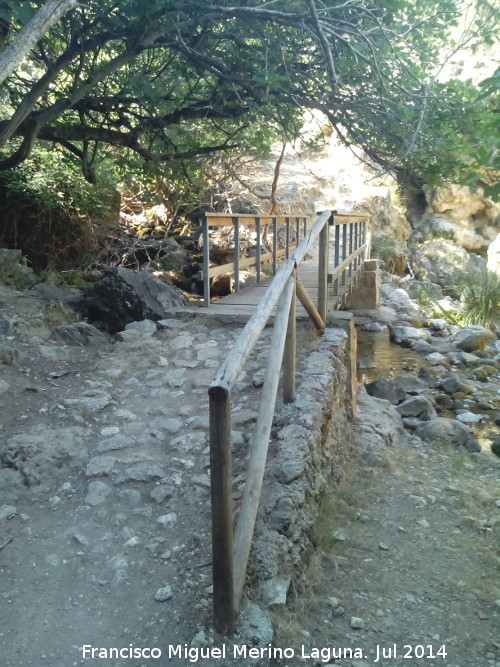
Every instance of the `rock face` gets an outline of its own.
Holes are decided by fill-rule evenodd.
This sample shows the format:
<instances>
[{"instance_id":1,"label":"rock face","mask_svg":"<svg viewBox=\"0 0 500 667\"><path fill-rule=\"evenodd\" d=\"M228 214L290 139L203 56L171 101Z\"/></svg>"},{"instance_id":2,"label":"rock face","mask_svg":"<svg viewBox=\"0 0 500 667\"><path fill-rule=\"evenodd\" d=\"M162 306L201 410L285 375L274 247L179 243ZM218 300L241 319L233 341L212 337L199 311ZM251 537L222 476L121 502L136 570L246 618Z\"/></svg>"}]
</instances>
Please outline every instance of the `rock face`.
<instances>
[{"instance_id":1,"label":"rock face","mask_svg":"<svg viewBox=\"0 0 500 667\"><path fill-rule=\"evenodd\" d=\"M499 226L500 206L489 198L485 198L483 190L479 187L475 190L455 184L449 184L443 187L433 188L424 188L428 205L426 214L419 224L419 229L427 227L433 229L438 232L443 231L453 234L456 242L466 249L471 250L485 248L498 231L494 228Z\"/></svg>"},{"instance_id":2,"label":"rock face","mask_svg":"<svg viewBox=\"0 0 500 667\"><path fill-rule=\"evenodd\" d=\"M105 271L103 278L89 289L86 295L85 302L85 310L90 320L102 323L110 333L116 333L125 329L125 326L131 322L148 319L157 321L165 317L168 310L182 305L183 299L180 291L165 283L149 273L119 267Z\"/></svg>"},{"instance_id":3,"label":"rock face","mask_svg":"<svg viewBox=\"0 0 500 667\"><path fill-rule=\"evenodd\" d=\"M417 279L434 283L449 289L456 285L458 279L466 272L471 272L484 269L486 264L485 260L474 254L468 254L464 248L456 245L450 240L430 240L419 244L413 254L412 261L414 273Z\"/></svg>"}]
</instances>

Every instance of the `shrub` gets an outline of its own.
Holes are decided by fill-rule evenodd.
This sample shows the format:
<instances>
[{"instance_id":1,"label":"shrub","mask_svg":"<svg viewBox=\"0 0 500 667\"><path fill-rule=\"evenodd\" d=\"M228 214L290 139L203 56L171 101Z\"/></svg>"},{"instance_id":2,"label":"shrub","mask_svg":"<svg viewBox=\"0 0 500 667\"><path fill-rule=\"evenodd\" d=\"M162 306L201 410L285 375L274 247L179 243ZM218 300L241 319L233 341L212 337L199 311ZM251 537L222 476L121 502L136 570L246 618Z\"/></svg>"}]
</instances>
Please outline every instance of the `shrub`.
<instances>
[{"instance_id":1,"label":"shrub","mask_svg":"<svg viewBox=\"0 0 500 667\"><path fill-rule=\"evenodd\" d=\"M90 264L98 254L98 243L95 227L110 217L114 199L116 195L109 181L105 179L101 186L93 186L85 181L79 172L77 165L62 157L58 151L37 149L30 160L16 169L0 172L0 207L2 211L2 224L0 230L0 245L13 248L20 248L35 270L55 269L66 270Z\"/></svg>"},{"instance_id":2,"label":"shrub","mask_svg":"<svg viewBox=\"0 0 500 667\"><path fill-rule=\"evenodd\" d=\"M461 296L460 313L462 323L465 325L479 325L493 329L500 324L500 276L493 272L486 269L463 276L459 284Z\"/></svg>"}]
</instances>

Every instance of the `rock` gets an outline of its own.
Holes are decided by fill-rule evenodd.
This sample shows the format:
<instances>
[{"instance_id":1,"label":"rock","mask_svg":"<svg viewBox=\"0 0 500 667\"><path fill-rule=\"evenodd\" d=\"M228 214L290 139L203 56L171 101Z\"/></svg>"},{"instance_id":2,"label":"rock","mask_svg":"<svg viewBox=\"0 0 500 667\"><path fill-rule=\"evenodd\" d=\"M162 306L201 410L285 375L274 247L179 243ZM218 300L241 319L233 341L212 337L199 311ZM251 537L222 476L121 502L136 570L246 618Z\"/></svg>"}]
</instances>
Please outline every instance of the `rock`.
<instances>
[{"instance_id":1,"label":"rock","mask_svg":"<svg viewBox=\"0 0 500 667\"><path fill-rule=\"evenodd\" d=\"M173 497L175 491L174 487L167 485L159 485L154 488L150 493L150 497L157 503L159 504Z\"/></svg>"},{"instance_id":2,"label":"rock","mask_svg":"<svg viewBox=\"0 0 500 667\"><path fill-rule=\"evenodd\" d=\"M495 439L491 445L491 449L492 453L496 455L498 457L500 457L500 437Z\"/></svg>"},{"instance_id":3,"label":"rock","mask_svg":"<svg viewBox=\"0 0 500 667\"><path fill-rule=\"evenodd\" d=\"M293 481L301 477L304 473L304 461L301 459L290 458L281 463L280 467L276 474L278 481L283 484L289 484Z\"/></svg>"},{"instance_id":4,"label":"rock","mask_svg":"<svg viewBox=\"0 0 500 667\"><path fill-rule=\"evenodd\" d=\"M448 324L446 320L440 319L430 319L429 321L428 319L428 324L429 328L433 331L447 331L447 328Z\"/></svg>"},{"instance_id":5,"label":"rock","mask_svg":"<svg viewBox=\"0 0 500 667\"><path fill-rule=\"evenodd\" d=\"M413 375L408 374L404 374L395 377L391 379L391 382L404 392L411 395L416 395L427 391L427 385L420 379Z\"/></svg>"},{"instance_id":6,"label":"rock","mask_svg":"<svg viewBox=\"0 0 500 667\"><path fill-rule=\"evenodd\" d=\"M497 367L490 365L483 365L475 368L473 375L475 379L481 382L487 382L490 377L498 373Z\"/></svg>"},{"instance_id":7,"label":"rock","mask_svg":"<svg viewBox=\"0 0 500 667\"><path fill-rule=\"evenodd\" d=\"M422 420L430 420L435 419L437 415L431 401L425 396L420 395L418 396L411 396L406 399L396 407L396 411L403 417L417 417Z\"/></svg>"},{"instance_id":8,"label":"rock","mask_svg":"<svg viewBox=\"0 0 500 667\"><path fill-rule=\"evenodd\" d=\"M145 463L138 463L128 467L123 471L117 474L115 473L114 481L118 484L129 481L150 481L154 479L162 479L165 475L164 471L158 465L144 462Z\"/></svg>"},{"instance_id":9,"label":"rock","mask_svg":"<svg viewBox=\"0 0 500 667\"><path fill-rule=\"evenodd\" d=\"M430 333L427 329L423 329L407 326L390 326L389 329L391 342L408 348L412 348L418 340L423 340L428 341L432 338Z\"/></svg>"},{"instance_id":10,"label":"rock","mask_svg":"<svg viewBox=\"0 0 500 667\"><path fill-rule=\"evenodd\" d=\"M495 425L500 426L500 413L498 414L497 414L494 420Z\"/></svg>"},{"instance_id":11,"label":"rock","mask_svg":"<svg viewBox=\"0 0 500 667\"><path fill-rule=\"evenodd\" d=\"M457 415L457 420L465 424L472 424L477 423L485 419L484 415L482 415L470 412L465 412Z\"/></svg>"},{"instance_id":12,"label":"rock","mask_svg":"<svg viewBox=\"0 0 500 667\"><path fill-rule=\"evenodd\" d=\"M425 358L427 362L433 365L447 365L447 360L446 356L440 353L436 352L435 352L426 356Z\"/></svg>"},{"instance_id":13,"label":"rock","mask_svg":"<svg viewBox=\"0 0 500 667\"><path fill-rule=\"evenodd\" d=\"M155 321L164 319L169 309L180 307L183 303L183 298L180 291L155 277L150 273L118 267L106 270L101 280L93 285L87 292L85 296L85 309L90 320L102 322L110 333L114 334L125 329L128 323L149 319Z\"/></svg>"},{"instance_id":14,"label":"rock","mask_svg":"<svg viewBox=\"0 0 500 667\"><path fill-rule=\"evenodd\" d=\"M165 527L172 527L176 525L177 521L177 515L173 512L160 516L157 518L157 522L160 526Z\"/></svg>"},{"instance_id":15,"label":"rock","mask_svg":"<svg viewBox=\"0 0 500 667\"><path fill-rule=\"evenodd\" d=\"M9 391L10 387L10 385L6 382L5 381L0 379L0 394Z\"/></svg>"},{"instance_id":16,"label":"rock","mask_svg":"<svg viewBox=\"0 0 500 667\"><path fill-rule=\"evenodd\" d=\"M426 356L426 357L436 353L436 348L425 340L419 339L414 342L413 347L413 351L419 354Z\"/></svg>"},{"instance_id":17,"label":"rock","mask_svg":"<svg viewBox=\"0 0 500 667\"><path fill-rule=\"evenodd\" d=\"M125 327L125 331L135 331L139 332L145 336L153 336L156 332L158 328L156 322L146 319L145 320L128 323Z\"/></svg>"},{"instance_id":18,"label":"rock","mask_svg":"<svg viewBox=\"0 0 500 667\"><path fill-rule=\"evenodd\" d=\"M86 468L85 474L89 477L91 476L110 475L116 462L116 458L112 456L96 456L90 460Z\"/></svg>"},{"instance_id":19,"label":"rock","mask_svg":"<svg viewBox=\"0 0 500 667\"><path fill-rule=\"evenodd\" d=\"M452 343L460 349L466 352L472 352L483 349L488 341L496 340L496 336L489 330L481 326L475 325L463 327L452 337Z\"/></svg>"},{"instance_id":20,"label":"rock","mask_svg":"<svg viewBox=\"0 0 500 667\"><path fill-rule=\"evenodd\" d=\"M13 320L7 318L0 314L0 335L7 336L12 335L14 330L13 327Z\"/></svg>"},{"instance_id":21,"label":"rock","mask_svg":"<svg viewBox=\"0 0 500 667\"><path fill-rule=\"evenodd\" d=\"M172 594L171 586L167 585L159 589L155 592L154 598L156 601L163 602L173 597L173 592Z\"/></svg>"},{"instance_id":22,"label":"rock","mask_svg":"<svg viewBox=\"0 0 500 667\"><path fill-rule=\"evenodd\" d=\"M457 378L452 376L453 377L447 377L440 380L438 386L444 390L447 394L451 395L456 393L461 390L462 383Z\"/></svg>"},{"instance_id":23,"label":"rock","mask_svg":"<svg viewBox=\"0 0 500 667\"><path fill-rule=\"evenodd\" d=\"M100 504L104 502L108 496L112 493L112 489L106 484L100 481L93 481L89 483L87 495L85 499L85 502L90 505L95 506Z\"/></svg>"},{"instance_id":24,"label":"rock","mask_svg":"<svg viewBox=\"0 0 500 667\"><path fill-rule=\"evenodd\" d=\"M100 412L112 402L112 396L106 392L99 390L87 390L80 398L72 399L63 399L62 404L68 407L73 407L78 409L87 411L91 413Z\"/></svg>"},{"instance_id":25,"label":"rock","mask_svg":"<svg viewBox=\"0 0 500 667\"><path fill-rule=\"evenodd\" d=\"M424 422L416 430L415 434L422 439L427 442L434 445L441 446L467 447L467 445L471 439L471 435L467 427L458 420L438 417L437 418Z\"/></svg>"},{"instance_id":26,"label":"rock","mask_svg":"<svg viewBox=\"0 0 500 667\"><path fill-rule=\"evenodd\" d=\"M394 382L385 378L381 378L365 385L365 389L370 396L381 399L388 400L391 404L396 405L403 401L407 393Z\"/></svg>"},{"instance_id":27,"label":"rock","mask_svg":"<svg viewBox=\"0 0 500 667\"><path fill-rule=\"evenodd\" d=\"M249 600L246 597L242 605L241 612L237 620L237 627L239 638L242 643L246 642L254 646L268 646L272 641L274 635L272 621L269 612ZM262 660L252 660L252 664L256 667L262 667L269 664L267 659Z\"/></svg>"},{"instance_id":28,"label":"rock","mask_svg":"<svg viewBox=\"0 0 500 667\"><path fill-rule=\"evenodd\" d=\"M440 408L444 410L448 408L450 408L449 407L451 403L451 399L449 395L445 393L438 393L433 396L433 398L435 402L439 407Z\"/></svg>"},{"instance_id":29,"label":"rock","mask_svg":"<svg viewBox=\"0 0 500 667\"><path fill-rule=\"evenodd\" d=\"M0 506L0 521L5 519L9 519L13 517L17 512L17 511L16 507L9 505L4 505Z\"/></svg>"},{"instance_id":30,"label":"rock","mask_svg":"<svg viewBox=\"0 0 500 667\"><path fill-rule=\"evenodd\" d=\"M53 328L51 334L51 339L56 340L69 345L76 346L83 346L104 345L110 342L108 337L102 332L92 325L85 322L73 322L75 323L59 325Z\"/></svg>"},{"instance_id":31,"label":"rock","mask_svg":"<svg viewBox=\"0 0 500 667\"><path fill-rule=\"evenodd\" d=\"M364 619L363 619L359 617L356 617L352 616L350 622L350 627L354 629L364 629L366 624L365 623Z\"/></svg>"},{"instance_id":32,"label":"rock","mask_svg":"<svg viewBox=\"0 0 500 667\"><path fill-rule=\"evenodd\" d=\"M36 425L25 432L13 436L8 439L0 454L0 463L18 471L23 475L26 485L30 486L54 478L63 477L67 478L68 471L82 469L87 460L87 439L89 434L86 429L76 426L57 429L49 429Z\"/></svg>"},{"instance_id":33,"label":"rock","mask_svg":"<svg viewBox=\"0 0 500 667\"><path fill-rule=\"evenodd\" d=\"M34 281L33 276L33 270L22 263L22 251L19 249L12 249L0 248L0 278L8 282L13 281L20 287L28 287L32 285Z\"/></svg>"},{"instance_id":34,"label":"rock","mask_svg":"<svg viewBox=\"0 0 500 667\"><path fill-rule=\"evenodd\" d=\"M261 588L264 600L268 606L286 604L287 599L287 595L291 580L290 575L281 575L265 581L264 581Z\"/></svg>"}]
</instances>

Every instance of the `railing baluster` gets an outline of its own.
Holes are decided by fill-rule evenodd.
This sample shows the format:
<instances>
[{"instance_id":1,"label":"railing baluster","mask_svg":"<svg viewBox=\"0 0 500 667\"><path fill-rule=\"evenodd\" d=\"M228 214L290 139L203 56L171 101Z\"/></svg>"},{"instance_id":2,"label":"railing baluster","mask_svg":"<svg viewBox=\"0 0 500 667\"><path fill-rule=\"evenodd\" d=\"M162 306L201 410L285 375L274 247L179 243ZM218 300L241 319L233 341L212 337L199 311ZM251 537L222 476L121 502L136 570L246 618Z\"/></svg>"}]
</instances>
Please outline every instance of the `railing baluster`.
<instances>
[{"instance_id":1,"label":"railing baluster","mask_svg":"<svg viewBox=\"0 0 500 667\"><path fill-rule=\"evenodd\" d=\"M319 253L318 276L318 312L322 320L326 321L328 294L328 269L329 247L329 225L327 222L324 226L319 235Z\"/></svg>"},{"instance_id":2,"label":"railing baluster","mask_svg":"<svg viewBox=\"0 0 500 667\"><path fill-rule=\"evenodd\" d=\"M261 226L260 217L256 217L255 221L256 227L256 278L257 283L261 283Z\"/></svg>"},{"instance_id":3,"label":"railing baluster","mask_svg":"<svg viewBox=\"0 0 500 667\"><path fill-rule=\"evenodd\" d=\"M272 251L273 255L272 261L273 263L273 275L275 275L277 270L277 221L276 217L273 217L272 220L273 245Z\"/></svg>"},{"instance_id":4,"label":"railing baluster","mask_svg":"<svg viewBox=\"0 0 500 667\"><path fill-rule=\"evenodd\" d=\"M336 225L334 229L334 270L338 267L340 263L340 226ZM335 303L337 306L339 299L339 279L337 278L334 282L333 290L333 294L335 298Z\"/></svg>"},{"instance_id":5,"label":"railing baluster","mask_svg":"<svg viewBox=\"0 0 500 667\"><path fill-rule=\"evenodd\" d=\"M353 251L353 238L354 226L351 222L351 224L349 224L349 256L352 255ZM348 275L350 280L349 288L350 288L352 281L353 268L353 264L352 261L349 265L349 271Z\"/></svg>"},{"instance_id":6,"label":"railing baluster","mask_svg":"<svg viewBox=\"0 0 500 667\"><path fill-rule=\"evenodd\" d=\"M286 216L285 220L286 228L286 235L285 256L287 260L289 256L290 238L290 218Z\"/></svg>"},{"instance_id":7,"label":"railing baluster","mask_svg":"<svg viewBox=\"0 0 500 667\"><path fill-rule=\"evenodd\" d=\"M239 262L240 252L239 229L239 220L238 216L233 218L234 232L234 276L235 282L234 291L239 293Z\"/></svg>"},{"instance_id":8,"label":"railing baluster","mask_svg":"<svg viewBox=\"0 0 500 667\"><path fill-rule=\"evenodd\" d=\"M210 305L210 287L209 264L209 231L208 220L206 216L204 216L202 222L203 248L203 279L204 301L204 306L207 307Z\"/></svg>"},{"instance_id":9,"label":"railing baluster","mask_svg":"<svg viewBox=\"0 0 500 667\"><path fill-rule=\"evenodd\" d=\"M342 261L346 260L347 254L347 225L345 222L342 226ZM346 290L346 276L347 272L345 269L342 273L341 283L342 291L342 297L344 297Z\"/></svg>"},{"instance_id":10,"label":"railing baluster","mask_svg":"<svg viewBox=\"0 0 500 667\"><path fill-rule=\"evenodd\" d=\"M293 282L292 296L289 313L283 361L283 397L284 403L291 403L295 401L296 395L295 377L296 373L296 268L291 275Z\"/></svg>"}]
</instances>

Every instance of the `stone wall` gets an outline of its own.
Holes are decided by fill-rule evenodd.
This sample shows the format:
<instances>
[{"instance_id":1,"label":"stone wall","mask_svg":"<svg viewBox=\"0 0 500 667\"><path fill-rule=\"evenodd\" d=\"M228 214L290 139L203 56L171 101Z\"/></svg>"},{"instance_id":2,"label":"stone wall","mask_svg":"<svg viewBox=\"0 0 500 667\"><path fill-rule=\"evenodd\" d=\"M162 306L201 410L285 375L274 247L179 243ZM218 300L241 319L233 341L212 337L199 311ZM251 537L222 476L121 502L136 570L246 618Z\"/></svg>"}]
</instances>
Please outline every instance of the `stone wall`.
<instances>
[{"instance_id":1,"label":"stone wall","mask_svg":"<svg viewBox=\"0 0 500 667\"><path fill-rule=\"evenodd\" d=\"M253 584L253 592L260 591L260 602L266 605L284 601L291 576L311 547L309 533L316 519L318 503L323 494L333 492L342 475L343 466L351 454L351 445L349 416L352 410L352 399L356 392L355 369L351 354L355 355L355 345L349 351L349 337L344 328L353 332L352 315L343 313L337 328L329 327L320 335L315 349L304 358L298 369L297 399L293 404L286 406L281 403L277 406L271 443L247 577Z\"/></svg>"}]
</instances>

